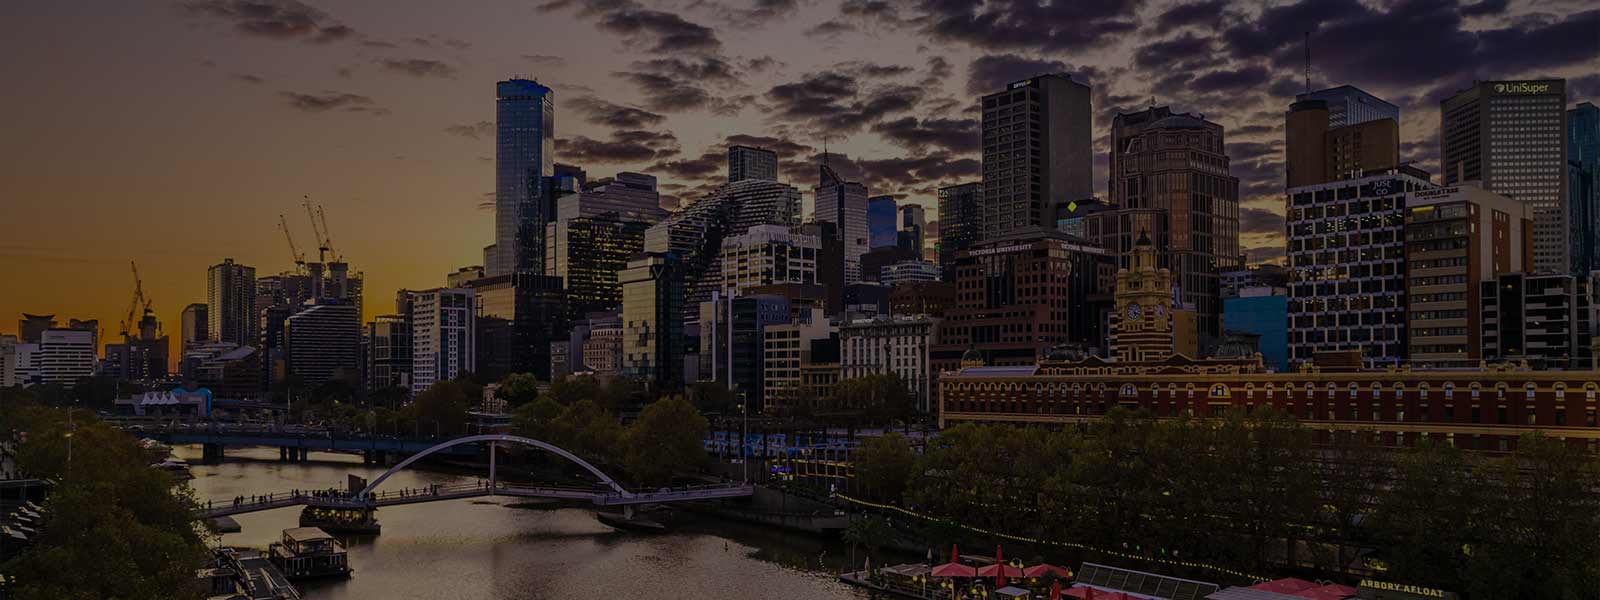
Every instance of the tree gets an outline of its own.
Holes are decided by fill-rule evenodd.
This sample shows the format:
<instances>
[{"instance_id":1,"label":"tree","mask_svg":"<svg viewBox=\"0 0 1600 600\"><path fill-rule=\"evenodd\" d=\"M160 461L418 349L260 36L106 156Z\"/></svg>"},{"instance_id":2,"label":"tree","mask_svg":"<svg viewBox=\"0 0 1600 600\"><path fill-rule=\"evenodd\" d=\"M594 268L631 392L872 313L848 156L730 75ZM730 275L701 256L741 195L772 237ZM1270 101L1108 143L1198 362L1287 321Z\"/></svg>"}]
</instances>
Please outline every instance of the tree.
<instances>
[{"instance_id":1,"label":"tree","mask_svg":"<svg viewBox=\"0 0 1600 600\"><path fill-rule=\"evenodd\" d=\"M498 398L505 401L508 407L514 410L532 401L539 396L539 382L534 375L527 373L511 373L501 380L496 394Z\"/></svg>"},{"instance_id":2,"label":"tree","mask_svg":"<svg viewBox=\"0 0 1600 600\"><path fill-rule=\"evenodd\" d=\"M519 435L545 441L549 441L552 437L551 431L554 423L563 413L564 408L548 395L540 395L533 401L520 406L513 412L512 421L513 430Z\"/></svg>"},{"instance_id":3,"label":"tree","mask_svg":"<svg viewBox=\"0 0 1600 600\"><path fill-rule=\"evenodd\" d=\"M865 496L876 501L898 503L903 499L907 483L917 458L902 435L892 432L882 436L867 439L852 455L857 484Z\"/></svg>"},{"instance_id":4,"label":"tree","mask_svg":"<svg viewBox=\"0 0 1600 600\"><path fill-rule=\"evenodd\" d=\"M868 559L874 558L877 553L877 549L889 541L889 537L894 536L894 530L884 518L875 515L862 514L851 516L842 534L842 539L850 546L851 552L850 561L853 569L855 562L855 550L857 546L865 546L868 550Z\"/></svg>"},{"instance_id":5,"label":"tree","mask_svg":"<svg viewBox=\"0 0 1600 600\"><path fill-rule=\"evenodd\" d=\"M669 396L646 406L638 418L626 431L624 465L634 480L649 485L663 485L671 482L675 473L688 470L697 470L707 461L703 444L709 429L706 419L682 396Z\"/></svg>"},{"instance_id":6,"label":"tree","mask_svg":"<svg viewBox=\"0 0 1600 600\"><path fill-rule=\"evenodd\" d=\"M703 413L718 414L727 414L737 411L737 401L732 391L722 384L715 382L696 382L687 388L686 393L695 407Z\"/></svg>"},{"instance_id":7,"label":"tree","mask_svg":"<svg viewBox=\"0 0 1600 600\"><path fill-rule=\"evenodd\" d=\"M554 421L550 429L551 441L578 454L603 462L615 462L617 449L623 439L623 429L615 416L599 407L594 401L584 399L568 407Z\"/></svg>"},{"instance_id":8,"label":"tree","mask_svg":"<svg viewBox=\"0 0 1600 600\"><path fill-rule=\"evenodd\" d=\"M192 523L197 505L189 488L162 472L148 467L148 457L134 438L97 420L89 411L77 411L70 427L65 412L35 407L20 408L7 405L0 421L30 434L15 456L17 467L34 476L56 481L47 503L46 521L31 546L6 566L6 573L19 583L6 596L27 599L69 599L124 598L130 599L199 598L199 591L192 586L193 574L207 560L206 544ZM72 461L68 465L66 448L69 432L73 442Z\"/></svg>"},{"instance_id":9,"label":"tree","mask_svg":"<svg viewBox=\"0 0 1600 600\"><path fill-rule=\"evenodd\" d=\"M402 411L406 418L414 424L421 435L459 435L466 432L468 423L468 406L475 396L469 395L470 385L460 380L437 382L422 392Z\"/></svg>"}]
</instances>

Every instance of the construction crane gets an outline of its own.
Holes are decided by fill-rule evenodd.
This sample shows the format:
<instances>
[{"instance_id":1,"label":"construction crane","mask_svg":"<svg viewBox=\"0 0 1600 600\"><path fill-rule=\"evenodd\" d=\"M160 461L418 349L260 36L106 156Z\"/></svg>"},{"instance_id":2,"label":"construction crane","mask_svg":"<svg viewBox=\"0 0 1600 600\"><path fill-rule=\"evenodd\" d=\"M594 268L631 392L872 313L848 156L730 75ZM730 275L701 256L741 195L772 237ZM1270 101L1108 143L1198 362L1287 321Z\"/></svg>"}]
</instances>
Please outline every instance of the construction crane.
<instances>
[{"instance_id":1,"label":"construction crane","mask_svg":"<svg viewBox=\"0 0 1600 600\"><path fill-rule=\"evenodd\" d=\"M150 308L150 300L146 297L142 287L142 280L137 269L136 262L130 261L131 268L135 283L135 289L124 319L120 324L121 334L125 339L130 338L130 332L138 326L137 317L141 314L140 310L148 312Z\"/></svg>"},{"instance_id":2,"label":"construction crane","mask_svg":"<svg viewBox=\"0 0 1600 600\"><path fill-rule=\"evenodd\" d=\"M314 211L307 195L302 197L306 199L302 204L306 211L318 244L319 256L318 262L323 263L327 262L327 256L331 249L327 241L324 232L320 229L317 214L321 210L320 206Z\"/></svg>"},{"instance_id":3,"label":"construction crane","mask_svg":"<svg viewBox=\"0 0 1600 600\"><path fill-rule=\"evenodd\" d=\"M280 213L280 228L283 232L290 248L293 260L296 266L297 273L303 273L305 269L305 264L304 255L298 249L293 239L284 215Z\"/></svg>"},{"instance_id":4,"label":"construction crane","mask_svg":"<svg viewBox=\"0 0 1600 600\"><path fill-rule=\"evenodd\" d=\"M320 223L323 239L323 243L331 258L332 262L338 262L341 260L338 253L331 245L331 232L327 224L323 207L320 203L317 206L317 216Z\"/></svg>"}]
</instances>

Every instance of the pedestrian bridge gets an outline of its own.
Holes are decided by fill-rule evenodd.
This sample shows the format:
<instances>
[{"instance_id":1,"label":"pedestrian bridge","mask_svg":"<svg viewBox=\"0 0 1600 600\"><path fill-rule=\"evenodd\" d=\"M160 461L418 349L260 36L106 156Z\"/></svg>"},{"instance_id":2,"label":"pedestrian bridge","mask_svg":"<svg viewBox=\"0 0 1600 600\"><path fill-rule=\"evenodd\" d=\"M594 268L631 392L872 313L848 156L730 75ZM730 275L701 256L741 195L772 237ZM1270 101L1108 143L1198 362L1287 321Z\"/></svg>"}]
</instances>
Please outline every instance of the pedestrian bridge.
<instances>
[{"instance_id":1,"label":"pedestrian bridge","mask_svg":"<svg viewBox=\"0 0 1600 600\"><path fill-rule=\"evenodd\" d=\"M744 497L752 496L755 488L747 483L718 484L634 491L627 490L591 463L557 446L535 439L506 434L484 434L464 437L436 444L409 457L380 475L360 491L342 493L274 492L250 495L241 500L230 500L219 506L214 500L202 508L201 518L214 518L293 506L311 506L368 510L388 506L502 495L506 496L587 501L599 506L621 506ZM423 458L464 444L489 443L490 471L488 481L461 485L378 491L387 478ZM578 464L597 478L599 482L590 487L528 485L499 482L497 475L497 446L503 442L536 447Z\"/></svg>"}]
</instances>

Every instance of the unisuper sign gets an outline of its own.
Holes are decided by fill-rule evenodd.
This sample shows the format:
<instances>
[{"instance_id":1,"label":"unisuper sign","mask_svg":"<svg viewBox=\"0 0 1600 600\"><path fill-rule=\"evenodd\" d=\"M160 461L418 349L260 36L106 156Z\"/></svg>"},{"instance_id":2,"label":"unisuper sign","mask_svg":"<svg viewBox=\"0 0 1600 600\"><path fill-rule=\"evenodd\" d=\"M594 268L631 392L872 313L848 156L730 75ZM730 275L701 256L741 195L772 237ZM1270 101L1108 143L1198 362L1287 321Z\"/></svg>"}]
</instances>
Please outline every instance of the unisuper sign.
<instances>
[{"instance_id":1,"label":"unisuper sign","mask_svg":"<svg viewBox=\"0 0 1600 600\"><path fill-rule=\"evenodd\" d=\"M1529 82L1508 82L1494 84L1494 91L1498 94L1533 94L1548 93L1551 88L1551 84L1547 83Z\"/></svg>"}]
</instances>

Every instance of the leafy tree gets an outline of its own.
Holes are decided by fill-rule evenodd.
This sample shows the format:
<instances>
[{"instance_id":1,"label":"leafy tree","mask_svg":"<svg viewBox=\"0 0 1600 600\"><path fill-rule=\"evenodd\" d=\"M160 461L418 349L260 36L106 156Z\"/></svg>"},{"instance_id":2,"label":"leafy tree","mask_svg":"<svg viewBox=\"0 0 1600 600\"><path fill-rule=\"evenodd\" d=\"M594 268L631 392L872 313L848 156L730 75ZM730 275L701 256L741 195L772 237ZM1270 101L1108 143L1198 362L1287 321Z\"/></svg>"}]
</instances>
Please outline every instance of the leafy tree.
<instances>
[{"instance_id":1,"label":"leafy tree","mask_svg":"<svg viewBox=\"0 0 1600 600\"><path fill-rule=\"evenodd\" d=\"M883 436L869 438L852 454L857 484L866 497L879 501L900 503L916 461L916 456L909 447L905 438L898 433L891 432Z\"/></svg>"},{"instance_id":2,"label":"leafy tree","mask_svg":"<svg viewBox=\"0 0 1600 600\"><path fill-rule=\"evenodd\" d=\"M144 599L201 597L192 584L194 571L207 559L206 544L191 522L197 505L189 489L164 473L147 467L148 457L134 438L94 418L88 411L77 411L71 426L64 412L42 408L6 406L0 422L29 433L26 443L17 446L16 465L31 475L56 481L47 502L47 519L31 546L4 568L18 582L8 597L28 599L82 599L113 598ZM68 433L73 445L70 465L67 459Z\"/></svg>"},{"instance_id":3,"label":"leafy tree","mask_svg":"<svg viewBox=\"0 0 1600 600\"><path fill-rule=\"evenodd\" d=\"M550 434L557 444L581 455L605 462L616 462L615 453L623 437L623 430L617 418L587 398L569 406L552 423Z\"/></svg>"},{"instance_id":4,"label":"leafy tree","mask_svg":"<svg viewBox=\"0 0 1600 600\"><path fill-rule=\"evenodd\" d=\"M562 415L564 408L548 395L540 395L533 401L520 406L513 412L512 421L513 430L519 435L549 442L552 438L552 428L555 421Z\"/></svg>"},{"instance_id":5,"label":"leafy tree","mask_svg":"<svg viewBox=\"0 0 1600 600\"><path fill-rule=\"evenodd\" d=\"M458 379L436 383L417 395L415 399L402 410L405 419L414 425L422 435L459 435L466 432L468 423L468 406L477 397L468 393L473 389L479 389L467 382Z\"/></svg>"},{"instance_id":6,"label":"leafy tree","mask_svg":"<svg viewBox=\"0 0 1600 600\"><path fill-rule=\"evenodd\" d=\"M851 516L846 527L841 533L843 541L849 544L851 553L850 561L853 569L855 562L855 549L859 546L865 546L868 550L868 559L875 558L878 549L894 535L894 530L883 517L872 515L859 514Z\"/></svg>"},{"instance_id":7,"label":"leafy tree","mask_svg":"<svg viewBox=\"0 0 1600 600\"><path fill-rule=\"evenodd\" d=\"M508 408L515 409L531 402L539 396L539 382L534 375L527 373L513 373L508 375L500 381L496 396L507 403Z\"/></svg>"},{"instance_id":8,"label":"leafy tree","mask_svg":"<svg viewBox=\"0 0 1600 600\"><path fill-rule=\"evenodd\" d=\"M698 470L706 461L703 442L708 432L707 420L682 396L669 396L646 406L636 421L628 428L624 437L624 464L633 479L647 485L662 485L670 483L677 472Z\"/></svg>"},{"instance_id":9,"label":"leafy tree","mask_svg":"<svg viewBox=\"0 0 1600 600\"><path fill-rule=\"evenodd\" d=\"M369 407L380 407L392 410L397 410L407 402L410 397L410 388L399 386L388 386L371 391L367 396L366 403Z\"/></svg>"},{"instance_id":10,"label":"leafy tree","mask_svg":"<svg viewBox=\"0 0 1600 600\"><path fill-rule=\"evenodd\" d=\"M719 414L737 413L737 399L732 391L722 384L715 382L697 382L686 388L686 393L695 407L704 413Z\"/></svg>"}]
</instances>

